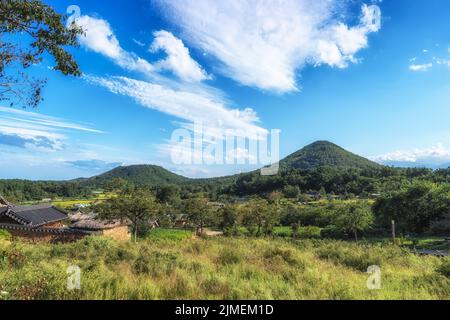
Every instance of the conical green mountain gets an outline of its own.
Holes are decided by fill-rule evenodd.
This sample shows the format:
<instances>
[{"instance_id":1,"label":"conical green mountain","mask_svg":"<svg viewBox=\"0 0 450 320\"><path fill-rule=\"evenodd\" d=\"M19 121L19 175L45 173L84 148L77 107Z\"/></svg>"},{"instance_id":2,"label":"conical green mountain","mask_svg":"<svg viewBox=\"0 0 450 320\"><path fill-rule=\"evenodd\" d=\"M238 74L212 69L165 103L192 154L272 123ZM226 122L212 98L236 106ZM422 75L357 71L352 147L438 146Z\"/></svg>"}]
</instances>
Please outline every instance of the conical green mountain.
<instances>
[{"instance_id":1,"label":"conical green mountain","mask_svg":"<svg viewBox=\"0 0 450 320\"><path fill-rule=\"evenodd\" d=\"M355 168L359 169L378 168L382 166L378 164L360 156L354 154L328 141L317 141L292 154L280 162L283 169L294 169L307 170L327 166L344 169Z\"/></svg>"}]
</instances>

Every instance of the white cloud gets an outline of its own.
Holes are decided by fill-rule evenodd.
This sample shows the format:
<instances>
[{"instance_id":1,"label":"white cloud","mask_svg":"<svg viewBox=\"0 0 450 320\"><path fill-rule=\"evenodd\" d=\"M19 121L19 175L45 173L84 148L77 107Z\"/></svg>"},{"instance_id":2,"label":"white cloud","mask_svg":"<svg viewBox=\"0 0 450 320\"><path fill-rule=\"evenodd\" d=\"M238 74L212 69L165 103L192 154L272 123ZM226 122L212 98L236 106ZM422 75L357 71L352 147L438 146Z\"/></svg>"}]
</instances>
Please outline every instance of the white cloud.
<instances>
[{"instance_id":1,"label":"white cloud","mask_svg":"<svg viewBox=\"0 0 450 320\"><path fill-rule=\"evenodd\" d=\"M433 64L432 63L428 63L426 64L413 64L409 66L409 68L411 71L418 72L425 72L432 68L433 66Z\"/></svg>"},{"instance_id":2,"label":"white cloud","mask_svg":"<svg viewBox=\"0 0 450 320\"><path fill-rule=\"evenodd\" d=\"M440 142L436 145L428 148L419 148L412 150L401 150L388 153L383 155L378 156L371 158L375 161L380 162L392 162L396 161L401 162L415 162L420 163L441 164L450 161L450 149L445 148Z\"/></svg>"},{"instance_id":3,"label":"white cloud","mask_svg":"<svg viewBox=\"0 0 450 320\"><path fill-rule=\"evenodd\" d=\"M167 70L171 71L181 79L190 82L198 82L209 79L211 78L201 67L196 61L191 58L189 50L180 39L176 38L172 33L162 30L154 33L155 38L149 50L154 53L162 50L167 54L167 58L156 63L155 66L158 70Z\"/></svg>"},{"instance_id":4,"label":"white cloud","mask_svg":"<svg viewBox=\"0 0 450 320\"><path fill-rule=\"evenodd\" d=\"M157 77L157 72L168 70L172 72L181 79L188 82L198 82L211 78L194 59L193 60L188 49L181 40L175 37L172 33L162 30L154 33L154 40L150 47L150 51L154 53L162 50L168 55L165 59L158 61L153 64L131 52L124 50L121 46L109 23L105 20L86 16L82 16L75 21L80 26L85 30L85 34L79 37L80 44L88 49L105 56L113 60L120 67L130 71L137 71L152 77ZM140 46L146 46L143 42L133 39L133 42Z\"/></svg>"},{"instance_id":5,"label":"white cloud","mask_svg":"<svg viewBox=\"0 0 450 320\"><path fill-rule=\"evenodd\" d=\"M83 28L85 34L78 37L81 45L95 52L103 55L113 60L116 64L125 69L132 71L138 71L146 74L150 74L154 71L154 67L147 61L139 57L132 53L125 51L121 46L110 25L106 20L95 18L88 16L81 16L76 21L77 25Z\"/></svg>"},{"instance_id":6,"label":"white cloud","mask_svg":"<svg viewBox=\"0 0 450 320\"><path fill-rule=\"evenodd\" d=\"M308 64L317 66L325 63L333 67L344 68L350 63L357 62L356 53L368 45L368 35L379 30L381 26L381 11L377 5L363 5L359 21L356 26L347 26L341 17L347 12L342 2L335 0L324 1L308 0L231 0L227 1L205 0L190 1L168 0L154 0L161 5L168 18L181 29L188 42L218 59L221 63L219 68L222 73L245 85L280 92L297 91L296 73Z\"/></svg>"},{"instance_id":7,"label":"white cloud","mask_svg":"<svg viewBox=\"0 0 450 320\"><path fill-rule=\"evenodd\" d=\"M448 59L438 58L434 57L433 59L437 65L441 65L450 66L450 60Z\"/></svg>"},{"instance_id":8,"label":"white cloud","mask_svg":"<svg viewBox=\"0 0 450 320\"><path fill-rule=\"evenodd\" d=\"M268 132L257 124L259 120L255 112L248 108L243 110L227 108L226 102L218 96L201 88L197 88L197 91L171 88L160 84L136 80L124 77L111 77L107 78L90 76L85 78L90 82L104 87L113 93L131 97L142 106L157 110L192 123L199 122L204 124L211 128L224 129L232 129L241 130L248 133L259 134L264 134Z\"/></svg>"},{"instance_id":9,"label":"white cloud","mask_svg":"<svg viewBox=\"0 0 450 320\"><path fill-rule=\"evenodd\" d=\"M63 147L63 141L67 139L64 132L68 130L83 131L93 133L102 133L101 131L94 129L82 124L67 122L66 120L58 118L27 111L4 107L0 107L0 145L4 145L23 148L34 147L50 150L61 150Z\"/></svg>"},{"instance_id":10,"label":"white cloud","mask_svg":"<svg viewBox=\"0 0 450 320\"><path fill-rule=\"evenodd\" d=\"M60 118L45 115L33 112L4 107L0 107L0 119L4 119L15 120L31 124L64 129L71 129L89 132L96 133L104 133L101 131L82 124L70 122Z\"/></svg>"},{"instance_id":11,"label":"white cloud","mask_svg":"<svg viewBox=\"0 0 450 320\"><path fill-rule=\"evenodd\" d=\"M143 42L138 40L134 38L132 39L135 44L141 47L144 47L145 46L145 42L144 44Z\"/></svg>"},{"instance_id":12,"label":"white cloud","mask_svg":"<svg viewBox=\"0 0 450 320\"><path fill-rule=\"evenodd\" d=\"M182 41L167 31L159 31L154 33L154 40L150 47L150 52L164 51L168 56L164 59L151 64L152 70L145 81L132 79L128 77L119 76L111 77L104 77L85 75L84 78L90 83L101 86L113 93L130 97L142 106L162 112L182 120L179 128L193 129L193 123L202 123L205 135L216 136L222 135L226 130L232 130L236 136L248 136L260 138L269 132L260 126L257 114L251 108L235 109L225 97L224 92L201 83L201 81L211 78L198 63L191 58L189 50ZM112 59L121 67L130 70L125 61L129 54L121 48L117 39L106 22L98 23L104 30L100 33L102 38L107 37L108 41L102 41L108 49L95 49L94 51ZM167 157L174 149L174 145L167 141L158 146L159 154ZM162 71L169 71L176 75L178 79L174 80L161 74ZM194 153L193 158L198 161L202 155ZM239 153L239 157L249 157ZM96 48L88 43L86 46ZM109 28L103 28L106 23Z\"/></svg>"}]
</instances>

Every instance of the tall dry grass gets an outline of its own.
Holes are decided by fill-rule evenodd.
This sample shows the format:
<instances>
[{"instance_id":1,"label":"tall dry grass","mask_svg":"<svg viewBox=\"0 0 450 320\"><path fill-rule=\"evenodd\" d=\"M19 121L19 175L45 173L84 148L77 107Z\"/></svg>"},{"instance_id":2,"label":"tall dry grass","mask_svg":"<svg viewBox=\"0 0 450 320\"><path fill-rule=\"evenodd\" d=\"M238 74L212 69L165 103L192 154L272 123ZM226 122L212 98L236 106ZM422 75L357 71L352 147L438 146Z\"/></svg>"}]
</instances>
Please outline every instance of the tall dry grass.
<instances>
[{"instance_id":1,"label":"tall dry grass","mask_svg":"<svg viewBox=\"0 0 450 320\"><path fill-rule=\"evenodd\" d=\"M395 246L360 244L335 241L232 238L198 239L187 237L168 236L143 240L137 244L116 242L105 238L93 237L71 244L49 245L34 245L0 240L0 291L9 292L0 298L15 299L450 299L449 260L413 255ZM68 291L67 286L67 268L71 265L78 265L81 269L81 290ZM369 290L366 284L368 277L367 266L378 265L382 271L381 290Z\"/></svg>"}]
</instances>

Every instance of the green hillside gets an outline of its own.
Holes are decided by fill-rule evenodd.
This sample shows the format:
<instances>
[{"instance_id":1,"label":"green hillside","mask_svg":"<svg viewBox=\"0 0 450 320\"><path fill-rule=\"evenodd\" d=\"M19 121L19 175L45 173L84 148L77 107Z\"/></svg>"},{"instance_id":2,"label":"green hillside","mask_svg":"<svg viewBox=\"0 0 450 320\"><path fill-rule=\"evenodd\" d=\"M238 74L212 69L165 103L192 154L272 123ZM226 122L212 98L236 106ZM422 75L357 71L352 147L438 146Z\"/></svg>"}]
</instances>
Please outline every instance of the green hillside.
<instances>
[{"instance_id":1,"label":"green hillside","mask_svg":"<svg viewBox=\"0 0 450 320\"><path fill-rule=\"evenodd\" d=\"M296 152L281 161L282 168L287 169L297 169L306 170L329 166L342 169L376 169L382 166L378 164L360 156L354 154L328 141L318 141L312 144L311 144Z\"/></svg>"},{"instance_id":2,"label":"green hillside","mask_svg":"<svg viewBox=\"0 0 450 320\"><path fill-rule=\"evenodd\" d=\"M158 186L159 185L176 184L185 183L191 180L188 178L178 175L158 166L150 165L134 165L132 166L118 167L101 175L93 177L84 181L85 184L93 185L92 184L101 186L110 181L117 178L123 179L133 184L138 185Z\"/></svg>"}]
</instances>

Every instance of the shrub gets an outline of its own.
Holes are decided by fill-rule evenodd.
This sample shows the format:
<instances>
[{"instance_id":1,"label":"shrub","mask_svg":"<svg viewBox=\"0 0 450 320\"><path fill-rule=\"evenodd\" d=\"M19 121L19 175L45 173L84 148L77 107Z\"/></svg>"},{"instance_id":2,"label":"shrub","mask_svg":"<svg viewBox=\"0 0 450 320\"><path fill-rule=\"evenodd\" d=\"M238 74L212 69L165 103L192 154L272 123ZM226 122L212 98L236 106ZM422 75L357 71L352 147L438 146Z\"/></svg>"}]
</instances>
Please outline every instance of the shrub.
<instances>
[{"instance_id":1,"label":"shrub","mask_svg":"<svg viewBox=\"0 0 450 320\"><path fill-rule=\"evenodd\" d=\"M335 242L318 249L317 253L319 258L329 260L357 270L362 272L366 272L368 267L372 265L376 265L381 266L384 260L381 252L375 252L367 247L352 245L346 245L343 243L339 243Z\"/></svg>"},{"instance_id":2,"label":"shrub","mask_svg":"<svg viewBox=\"0 0 450 320\"><path fill-rule=\"evenodd\" d=\"M186 230L180 230L170 229L158 228L150 231L147 236L147 239L152 240L159 240L180 241L186 240L192 237L193 234L192 231Z\"/></svg>"},{"instance_id":3,"label":"shrub","mask_svg":"<svg viewBox=\"0 0 450 320\"><path fill-rule=\"evenodd\" d=\"M221 250L217 259L217 262L222 265L228 265L237 264L241 262L242 258L240 254L240 253L235 250L226 248Z\"/></svg>"},{"instance_id":4,"label":"shrub","mask_svg":"<svg viewBox=\"0 0 450 320\"><path fill-rule=\"evenodd\" d=\"M308 227L303 227L299 229L298 236L299 238L310 239L320 239L321 237L321 228L313 226L306 226Z\"/></svg>"},{"instance_id":5,"label":"shrub","mask_svg":"<svg viewBox=\"0 0 450 320\"><path fill-rule=\"evenodd\" d=\"M231 237L235 237L242 236L242 233L240 229L236 227L228 227L223 230L224 234L224 236Z\"/></svg>"},{"instance_id":6,"label":"shrub","mask_svg":"<svg viewBox=\"0 0 450 320\"><path fill-rule=\"evenodd\" d=\"M172 274L175 269L177 265L177 256L169 252L151 251L146 248L142 248L138 257L135 261L133 267L135 273L139 274L143 274L150 275L155 277L164 276L168 276Z\"/></svg>"},{"instance_id":7,"label":"shrub","mask_svg":"<svg viewBox=\"0 0 450 320\"><path fill-rule=\"evenodd\" d=\"M447 260L443 262L441 266L439 267L437 271L443 275L449 278L450 278L450 259L447 259Z\"/></svg>"},{"instance_id":8,"label":"shrub","mask_svg":"<svg viewBox=\"0 0 450 320\"><path fill-rule=\"evenodd\" d=\"M264 254L264 258L268 260L276 260L281 258L282 260L290 265L297 265L297 260L295 256L295 252L294 251L290 249L280 248L272 248L267 250Z\"/></svg>"},{"instance_id":9,"label":"shrub","mask_svg":"<svg viewBox=\"0 0 450 320\"><path fill-rule=\"evenodd\" d=\"M10 240L12 236L11 235L8 231L4 230L0 230L0 240Z\"/></svg>"},{"instance_id":10,"label":"shrub","mask_svg":"<svg viewBox=\"0 0 450 320\"><path fill-rule=\"evenodd\" d=\"M430 229L429 233L432 235L439 236L450 234L450 216L449 218L431 223Z\"/></svg>"},{"instance_id":11,"label":"shrub","mask_svg":"<svg viewBox=\"0 0 450 320\"><path fill-rule=\"evenodd\" d=\"M321 230L321 237L331 239L346 239L348 238L348 234L347 234L341 229L334 225L330 225Z\"/></svg>"},{"instance_id":12,"label":"shrub","mask_svg":"<svg viewBox=\"0 0 450 320\"><path fill-rule=\"evenodd\" d=\"M275 229L273 233L274 236L280 237L287 238L292 236L292 231L285 229Z\"/></svg>"}]
</instances>

